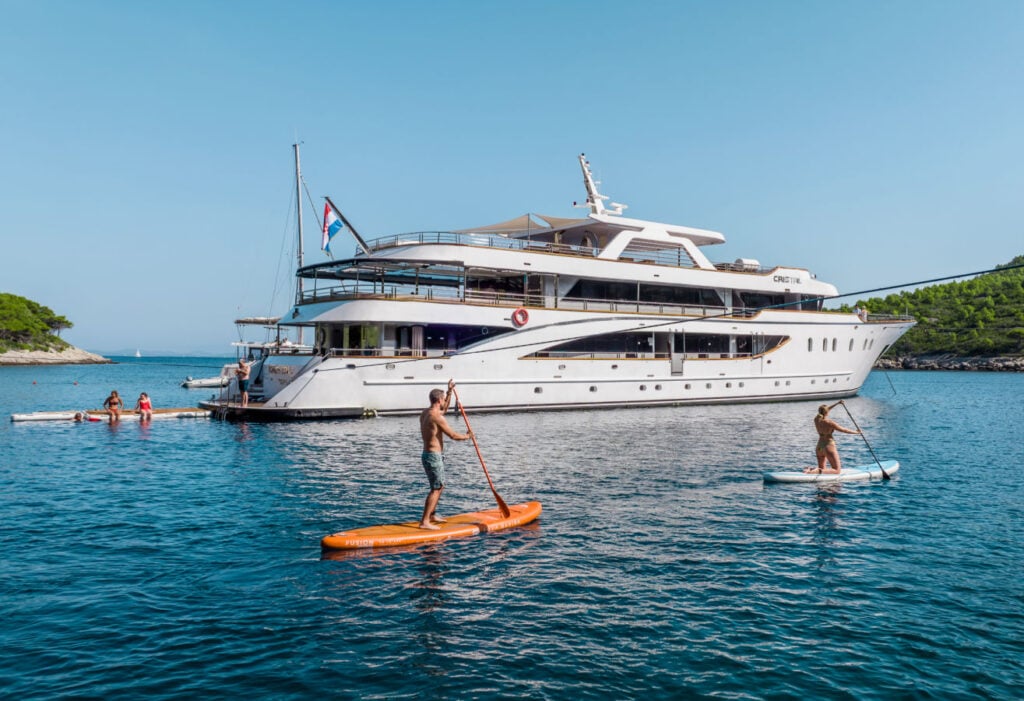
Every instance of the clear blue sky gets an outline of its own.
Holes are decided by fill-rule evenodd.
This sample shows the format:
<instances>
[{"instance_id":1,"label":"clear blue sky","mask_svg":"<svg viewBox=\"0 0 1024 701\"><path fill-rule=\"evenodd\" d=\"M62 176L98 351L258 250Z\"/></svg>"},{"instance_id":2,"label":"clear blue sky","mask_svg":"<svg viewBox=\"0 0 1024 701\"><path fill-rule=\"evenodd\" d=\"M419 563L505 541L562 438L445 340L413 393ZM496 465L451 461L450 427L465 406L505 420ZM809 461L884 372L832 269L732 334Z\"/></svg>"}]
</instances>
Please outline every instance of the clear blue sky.
<instances>
[{"instance_id":1,"label":"clear blue sky","mask_svg":"<svg viewBox=\"0 0 1024 701\"><path fill-rule=\"evenodd\" d=\"M1024 251L1024 2L600 2L36 2L0 1L0 290L33 298L76 323L65 338L86 349L230 353L236 315L280 314L289 308L293 283L292 142L302 141L303 173L314 198L330 194L366 238L412 230L461 228L534 212L575 217L583 191L576 155L586 151L607 194L630 205L631 216L719 230L728 242L705 250L715 262L744 257L807 268L847 292L990 268ZM321 261L318 224L306 207L306 263ZM333 245L340 254L354 250L348 238Z\"/></svg>"}]
</instances>

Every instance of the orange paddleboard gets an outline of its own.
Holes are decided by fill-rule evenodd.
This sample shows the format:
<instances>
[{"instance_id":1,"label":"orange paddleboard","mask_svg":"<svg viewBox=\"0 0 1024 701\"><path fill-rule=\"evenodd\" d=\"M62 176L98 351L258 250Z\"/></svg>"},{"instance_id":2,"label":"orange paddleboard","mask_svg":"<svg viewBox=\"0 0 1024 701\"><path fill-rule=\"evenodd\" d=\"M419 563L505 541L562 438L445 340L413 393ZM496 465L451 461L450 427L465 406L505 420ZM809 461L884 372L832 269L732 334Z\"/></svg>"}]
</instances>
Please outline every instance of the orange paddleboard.
<instances>
[{"instance_id":1,"label":"orange paddleboard","mask_svg":"<svg viewBox=\"0 0 1024 701\"><path fill-rule=\"evenodd\" d=\"M497 508L447 517L447 522L439 524L440 530L426 530L418 528L418 520L404 523L372 526L340 532L323 537L321 544L323 549L349 549L393 547L440 541L513 528L527 524L538 518L542 509L540 501L509 506L510 516L506 519Z\"/></svg>"}]
</instances>

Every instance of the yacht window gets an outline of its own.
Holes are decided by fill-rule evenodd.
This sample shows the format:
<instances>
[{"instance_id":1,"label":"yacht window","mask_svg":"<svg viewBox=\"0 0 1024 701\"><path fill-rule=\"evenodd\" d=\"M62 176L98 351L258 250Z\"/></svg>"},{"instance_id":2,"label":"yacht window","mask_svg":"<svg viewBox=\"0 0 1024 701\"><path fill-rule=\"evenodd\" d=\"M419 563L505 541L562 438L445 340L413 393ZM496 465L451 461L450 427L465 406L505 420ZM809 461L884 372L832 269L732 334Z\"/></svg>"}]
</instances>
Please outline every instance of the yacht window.
<instances>
[{"instance_id":1,"label":"yacht window","mask_svg":"<svg viewBox=\"0 0 1024 701\"><path fill-rule=\"evenodd\" d=\"M758 292L742 291L738 293L740 306L755 309L761 309L767 307L775 307L783 305L786 302L784 296L780 294L769 294Z\"/></svg>"},{"instance_id":2,"label":"yacht window","mask_svg":"<svg viewBox=\"0 0 1024 701\"><path fill-rule=\"evenodd\" d=\"M576 282L566 295L567 298L637 302L668 304L710 306L724 306L721 298L714 289L677 286L672 285L640 284L624 282L581 279Z\"/></svg>"},{"instance_id":3,"label":"yacht window","mask_svg":"<svg viewBox=\"0 0 1024 701\"><path fill-rule=\"evenodd\" d=\"M535 353L534 357L612 355L618 357L653 357L652 332L628 333L607 334L576 339L547 348Z\"/></svg>"}]
</instances>

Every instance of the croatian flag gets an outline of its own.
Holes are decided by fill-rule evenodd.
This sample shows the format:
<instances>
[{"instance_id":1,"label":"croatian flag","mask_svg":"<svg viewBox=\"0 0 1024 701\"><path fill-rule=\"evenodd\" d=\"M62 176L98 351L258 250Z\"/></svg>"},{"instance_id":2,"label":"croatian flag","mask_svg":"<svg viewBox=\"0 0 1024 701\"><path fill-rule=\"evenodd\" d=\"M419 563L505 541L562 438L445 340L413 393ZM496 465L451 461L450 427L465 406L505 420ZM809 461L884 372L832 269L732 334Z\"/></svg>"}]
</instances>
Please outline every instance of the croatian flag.
<instances>
[{"instance_id":1,"label":"croatian flag","mask_svg":"<svg viewBox=\"0 0 1024 701\"><path fill-rule=\"evenodd\" d=\"M330 252L329 246L332 238L344 225L329 204L325 204L322 234L322 250Z\"/></svg>"}]
</instances>

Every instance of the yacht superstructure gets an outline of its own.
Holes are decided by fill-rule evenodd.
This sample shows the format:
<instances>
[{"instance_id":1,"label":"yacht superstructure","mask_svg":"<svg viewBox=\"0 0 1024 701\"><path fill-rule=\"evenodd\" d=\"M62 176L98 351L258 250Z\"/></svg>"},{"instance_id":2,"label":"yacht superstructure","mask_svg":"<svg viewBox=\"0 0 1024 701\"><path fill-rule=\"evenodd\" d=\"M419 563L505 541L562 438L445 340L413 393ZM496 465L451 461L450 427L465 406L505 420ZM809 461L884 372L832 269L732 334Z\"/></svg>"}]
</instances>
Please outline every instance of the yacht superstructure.
<instances>
[{"instance_id":1,"label":"yacht superstructure","mask_svg":"<svg viewBox=\"0 0 1024 701\"><path fill-rule=\"evenodd\" d=\"M823 309L823 300L837 295L836 288L798 267L763 267L752 258L714 264L701 249L725 241L719 232L624 217L625 205L606 201L583 154L579 158L587 194L585 219L527 215L497 224L450 232L419 232L362 241L355 257L299 267L297 301L279 323L313 330L313 347L268 354L254 369L248 408L239 408L235 382L203 406L232 418L293 419L411 413L424 408L429 390L454 378L476 411L634 406L843 398L857 393L877 358L915 323L910 319L859 315Z\"/></svg>"}]
</instances>

